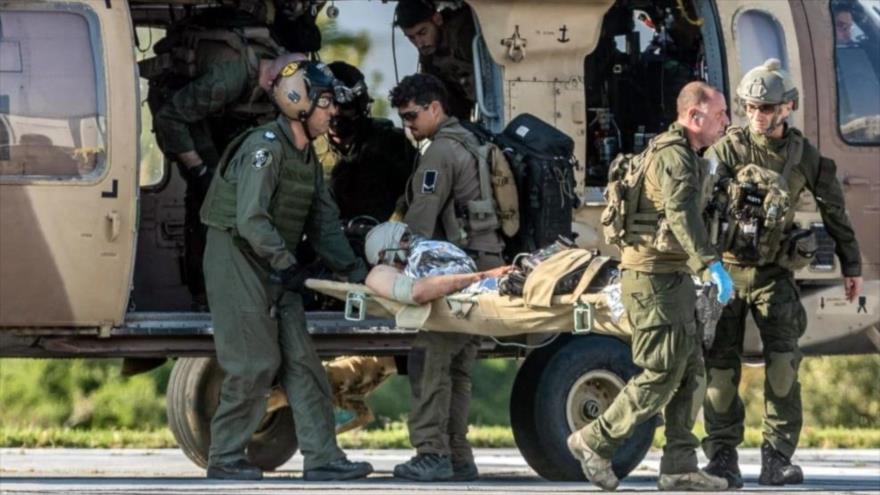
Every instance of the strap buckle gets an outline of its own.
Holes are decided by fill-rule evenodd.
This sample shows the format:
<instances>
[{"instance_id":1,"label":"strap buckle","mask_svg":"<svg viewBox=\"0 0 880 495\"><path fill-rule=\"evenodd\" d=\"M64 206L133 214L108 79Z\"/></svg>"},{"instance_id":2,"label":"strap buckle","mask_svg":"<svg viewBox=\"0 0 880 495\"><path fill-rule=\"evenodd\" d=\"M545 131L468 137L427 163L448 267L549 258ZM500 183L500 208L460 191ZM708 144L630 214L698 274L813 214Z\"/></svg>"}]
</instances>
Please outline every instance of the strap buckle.
<instances>
[{"instance_id":1,"label":"strap buckle","mask_svg":"<svg viewBox=\"0 0 880 495\"><path fill-rule=\"evenodd\" d=\"M593 310L592 305L588 302L578 300L575 304L573 312L574 327L573 332L575 334L584 334L591 333L593 328Z\"/></svg>"},{"instance_id":2,"label":"strap buckle","mask_svg":"<svg viewBox=\"0 0 880 495\"><path fill-rule=\"evenodd\" d=\"M346 296L344 314L345 320L357 322L364 320L366 315L366 305L368 297L365 293L359 292L348 292Z\"/></svg>"}]
</instances>

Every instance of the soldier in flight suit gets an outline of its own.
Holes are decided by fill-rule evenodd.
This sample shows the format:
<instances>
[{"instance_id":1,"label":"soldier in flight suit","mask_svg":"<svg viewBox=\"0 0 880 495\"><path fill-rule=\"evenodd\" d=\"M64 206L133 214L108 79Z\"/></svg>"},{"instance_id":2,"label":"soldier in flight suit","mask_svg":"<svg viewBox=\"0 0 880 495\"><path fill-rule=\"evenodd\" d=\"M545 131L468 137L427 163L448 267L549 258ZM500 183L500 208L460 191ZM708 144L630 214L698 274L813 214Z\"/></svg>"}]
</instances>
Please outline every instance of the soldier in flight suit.
<instances>
[{"instance_id":1,"label":"soldier in flight suit","mask_svg":"<svg viewBox=\"0 0 880 495\"><path fill-rule=\"evenodd\" d=\"M476 101L473 76L473 57L472 44L476 31L473 14L470 8L466 5L456 9L437 10L432 0L400 0L395 10L395 24L401 28L409 40L419 51L420 72L437 76L446 86L448 94L448 114L464 121L470 120L472 110Z\"/></svg>"},{"instance_id":2,"label":"soldier in flight suit","mask_svg":"<svg viewBox=\"0 0 880 495\"><path fill-rule=\"evenodd\" d=\"M275 377L279 376L293 410L297 436L304 459L304 480L341 480L367 476L373 469L368 463L348 461L336 443L332 395L327 377L307 331L301 293L305 276L292 252L305 236L329 267L354 282L364 281L366 266L353 253L340 228L337 209L329 195L310 141L326 131L336 110L333 94L338 84L325 65L312 62L292 62L282 68L270 91L282 114L276 120L235 138L221 159L200 214L208 230L204 265L218 360L225 373L219 406L212 420L208 477L226 479L261 479L262 472L246 460L245 448L266 412L266 395Z\"/></svg>"},{"instance_id":3,"label":"soldier in flight suit","mask_svg":"<svg viewBox=\"0 0 880 495\"><path fill-rule=\"evenodd\" d=\"M278 113L266 93L279 68L298 56L282 55L285 49L292 52L307 52L320 48L320 36L313 37L314 27L308 30L309 14L289 12L295 2L272 0L243 0L238 9L223 7L208 9L171 27L167 36L155 45L156 57L141 62L141 75L151 81L147 100L153 115L153 124L158 146L169 159L177 164L179 172L186 182L184 233L186 282L196 308L205 306L205 293L202 263L206 230L199 220L199 211L221 153L233 138L250 127L272 121Z\"/></svg>"},{"instance_id":4,"label":"soldier in flight suit","mask_svg":"<svg viewBox=\"0 0 880 495\"><path fill-rule=\"evenodd\" d=\"M724 304L732 293L732 284L711 242L702 218L700 195L706 167L696 152L721 138L728 121L723 93L701 82L691 82L682 89L677 100L678 120L652 141L642 167L644 176L641 194L632 212L627 212L627 238L621 248L621 294L633 333L632 341L633 361L644 370L631 379L600 417L568 438L569 449L580 462L587 478L605 490L616 490L618 480L611 467L612 456L638 424L664 411L666 440L661 460L658 487L662 490L722 490L728 487L726 479L710 475L699 469L695 450L699 443L692 431L705 379L695 313L695 289L688 264L689 259L710 272L714 283L719 286L718 300ZM637 232L633 227L637 215L643 228ZM654 225L645 225L647 217L653 219Z\"/></svg>"},{"instance_id":5,"label":"soldier in flight suit","mask_svg":"<svg viewBox=\"0 0 880 495\"><path fill-rule=\"evenodd\" d=\"M762 466L759 483L773 485L794 484L803 482L802 470L789 462L797 445L802 423L801 395L797 376L801 355L797 342L807 328L806 313L801 303L792 271L775 260L742 260L733 252L724 252L724 262L734 281L737 297L725 308L717 328L714 343L705 356L709 380L704 407L707 435L702 445L710 461L705 470L719 476L726 476L734 487L742 487L743 483L738 464L736 448L743 440L744 405L738 395L744 332L747 315L750 311L758 327L763 347L766 374L764 392L764 441L761 448ZM822 156L799 130L788 125L785 120L797 106L798 92L778 60L771 59L746 73L736 90L746 111L748 128L731 128L726 136L708 150L707 157L718 160L718 177L734 177L746 164L754 164L784 175L793 205L805 189L813 194L825 227L834 240L844 279L846 297L852 303L860 294L862 285L860 253L853 229L845 211L844 198L833 161ZM795 208L791 209L786 219L788 230L792 225Z\"/></svg>"},{"instance_id":6,"label":"soldier in flight suit","mask_svg":"<svg viewBox=\"0 0 880 495\"><path fill-rule=\"evenodd\" d=\"M315 149L324 168L325 177L329 177L330 189L340 210L340 217L345 221L360 215L367 215L379 221L387 220L394 212L397 200L403 193L414 164L416 151L401 129L395 127L390 120L370 117L370 99L363 74L355 67L344 62L333 62L328 65L334 76L352 91L353 102L340 105L338 114L331 124L330 131L315 141Z\"/></svg>"},{"instance_id":7,"label":"soldier in flight suit","mask_svg":"<svg viewBox=\"0 0 880 495\"><path fill-rule=\"evenodd\" d=\"M475 136L461 126L457 118L448 116L446 89L440 80L428 74L416 74L405 78L390 93L391 103L416 140L429 139L433 140L419 159L406 191L404 222L414 234L427 239L447 240L462 247L474 259L478 270L483 271L502 266L503 241L498 230L470 231L467 223L462 221L469 201L481 198L476 158L465 148L464 141L471 140L474 148L478 145ZM470 376L480 341L479 337L453 333L419 332L408 357L408 370L412 393L412 406L408 423L411 441L418 454L409 461L395 467L394 476L421 481L475 479L478 475L471 448L466 437L471 388Z\"/></svg>"}]
</instances>

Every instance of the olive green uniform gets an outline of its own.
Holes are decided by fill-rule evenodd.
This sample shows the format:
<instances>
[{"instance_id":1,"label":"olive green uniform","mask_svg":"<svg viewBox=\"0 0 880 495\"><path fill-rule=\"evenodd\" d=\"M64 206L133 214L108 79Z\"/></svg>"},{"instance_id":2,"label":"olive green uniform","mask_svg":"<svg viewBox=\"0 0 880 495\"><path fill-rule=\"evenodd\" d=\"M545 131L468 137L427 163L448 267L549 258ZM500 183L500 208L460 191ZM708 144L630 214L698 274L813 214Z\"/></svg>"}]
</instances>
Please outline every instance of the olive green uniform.
<instances>
[{"instance_id":1,"label":"olive green uniform","mask_svg":"<svg viewBox=\"0 0 880 495\"><path fill-rule=\"evenodd\" d=\"M733 280L737 296L724 308L712 347L706 354L709 383L704 407L707 435L703 442L705 453L711 459L720 448L726 445L734 448L743 441L744 405L738 394L746 316L751 313L758 327L762 342L766 373L764 392L764 439L788 458L794 453L802 425L801 397L797 374L802 355L796 342L806 329L806 313L801 303L793 273L770 260L763 260L750 266L739 261L733 253L727 252L724 256L725 265ZM793 205L805 189L813 193L825 227L834 240L844 276L855 277L861 273L859 248L850 222L845 212L844 198L833 161L822 156L797 129L787 127L782 138L776 139L754 133L746 129L732 129L706 153L708 158L718 160L718 177L732 177L750 162L782 174L790 154L802 143L801 160L793 165L786 179ZM794 214L793 207L786 219L790 227Z\"/></svg>"},{"instance_id":2,"label":"olive green uniform","mask_svg":"<svg viewBox=\"0 0 880 495\"><path fill-rule=\"evenodd\" d=\"M365 118L358 121L352 144L346 149L333 143L326 134L315 141L315 149L324 168L325 177L329 177L329 188L339 208L341 219L351 219L360 215L368 215L380 221L387 220L394 213L397 200L402 196L415 161L416 151L401 129L394 127L392 122L386 119Z\"/></svg>"},{"instance_id":3,"label":"olive green uniform","mask_svg":"<svg viewBox=\"0 0 880 495\"><path fill-rule=\"evenodd\" d=\"M151 80L148 100L153 116L153 123L157 144L171 161L176 161L180 153L196 151L209 169L213 171L223 150L234 137L250 127L273 119L277 112L258 82L258 73L255 60L219 42L202 41L193 68L198 76L190 80L182 80L180 75L163 73ZM196 179L188 181L184 200L185 254L186 282L191 293L199 303L205 292L202 258L205 247L205 227L199 222L199 213L210 176L206 175L202 181ZM270 58L276 55L267 51L259 53Z\"/></svg>"},{"instance_id":4,"label":"olive green uniform","mask_svg":"<svg viewBox=\"0 0 880 495\"><path fill-rule=\"evenodd\" d=\"M701 192L706 168L703 160L683 141L657 150L646 166L643 189L636 212L645 214L656 213L658 221L663 217L669 229L662 245L647 242L622 248L622 298L633 332L632 347L633 361L644 370L632 379L598 419L579 431L587 445L602 457L609 459L637 425L664 411L666 440L660 467L661 474L695 473L698 469L695 449L700 444L691 431L702 400L701 391L705 378L695 314L695 289L688 266L689 257L703 268L719 258L711 244L701 217ZM660 139L672 134L685 140L684 129L674 123Z\"/></svg>"},{"instance_id":5,"label":"olive green uniform","mask_svg":"<svg viewBox=\"0 0 880 495\"><path fill-rule=\"evenodd\" d=\"M441 11L443 18L443 24L440 29L440 38L435 53L427 56L420 56L419 60L421 72L437 76L444 84L448 93L449 114L465 121L469 120L476 100L473 75L473 53L472 44L476 31L473 14L469 6L464 6L457 9L448 9Z\"/></svg>"},{"instance_id":6,"label":"olive green uniform","mask_svg":"<svg viewBox=\"0 0 880 495\"><path fill-rule=\"evenodd\" d=\"M471 395L471 373L481 338L463 334L434 332L419 332L408 357L408 368L412 394L411 410L408 424L411 442L419 454L433 454L451 455L453 464L473 463L473 455L466 437L468 429L468 411ZM501 254L504 245L498 231L467 232L467 227L460 222L456 213L463 211L467 202L481 197L476 160L452 134L461 139L472 139L476 147L476 138L461 126L455 117L450 117L440 125L430 145L421 157L407 187L406 201L407 207L404 221L413 233L429 239L461 240L459 235L462 228L467 234L466 242L459 243L475 260L479 271L503 265Z\"/></svg>"},{"instance_id":7,"label":"olive green uniform","mask_svg":"<svg viewBox=\"0 0 880 495\"><path fill-rule=\"evenodd\" d=\"M364 264L354 256L340 228L337 209L324 184L321 170L310 145L298 151L286 118L280 117L277 121L258 127L233 142L220 164L202 209L202 220L209 228L205 258L205 270L209 301L212 309L215 345L219 362L225 373L219 406L212 420L209 465L227 464L243 458L247 444L265 414L267 393L275 377L279 376L293 410L296 431L306 470L317 468L344 456L336 442L331 390L324 370L308 333L300 294L283 289L271 276L296 262L293 252L304 235L331 269L348 275L349 280L362 281L367 273Z\"/></svg>"}]
</instances>

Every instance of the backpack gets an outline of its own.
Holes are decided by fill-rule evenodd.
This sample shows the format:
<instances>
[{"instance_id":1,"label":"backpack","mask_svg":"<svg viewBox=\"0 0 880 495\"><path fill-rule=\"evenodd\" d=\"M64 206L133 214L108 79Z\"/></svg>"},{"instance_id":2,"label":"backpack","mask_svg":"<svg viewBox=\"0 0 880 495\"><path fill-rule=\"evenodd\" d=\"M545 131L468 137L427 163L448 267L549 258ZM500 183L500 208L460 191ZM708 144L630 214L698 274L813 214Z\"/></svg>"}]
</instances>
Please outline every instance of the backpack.
<instances>
[{"instance_id":1,"label":"backpack","mask_svg":"<svg viewBox=\"0 0 880 495\"><path fill-rule=\"evenodd\" d=\"M574 191L575 183L574 171L577 166L577 161L574 156L574 141L567 135L531 114L524 113L513 119L501 133L495 134L470 123L465 126L481 139L493 142L504 154L510 166L518 195L519 228L516 234L505 236L505 256L511 260L517 253L530 252L551 245L561 237L573 239L574 234L572 230L573 210L579 206L579 201Z\"/></svg>"},{"instance_id":2,"label":"backpack","mask_svg":"<svg viewBox=\"0 0 880 495\"><path fill-rule=\"evenodd\" d=\"M609 166L608 182L604 195L606 206L601 215L601 222L606 243L623 247L638 244L652 245L659 230L660 219L656 213L639 213L638 208L644 183L644 178L655 153L667 147L677 145L687 145L686 139L680 136L664 133L653 138L645 149L640 154L618 154Z\"/></svg>"},{"instance_id":3,"label":"backpack","mask_svg":"<svg viewBox=\"0 0 880 495\"><path fill-rule=\"evenodd\" d=\"M200 75L200 61L210 56L219 60L243 60L250 74L257 75L260 58L275 58L283 51L272 37L268 27L251 25L231 26L199 24L210 20L197 17L182 22L172 27L164 38L154 45L155 56L138 62L140 76L149 79L151 91L147 100L154 114L175 92ZM274 105L268 101L255 101L262 91L254 87L252 93L244 94L238 103L228 110L239 118L250 119L276 113Z\"/></svg>"},{"instance_id":4,"label":"backpack","mask_svg":"<svg viewBox=\"0 0 880 495\"><path fill-rule=\"evenodd\" d=\"M473 125L464 127L477 137L478 145L458 134L445 132L442 137L450 139L462 145L475 159L477 163L480 192L479 199L469 201L467 205L466 219L468 232L480 232L500 230L505 237L512 237L519 231L520 221L518 191L511 166L502 150L491 140L483 130L475 130Z\"/></svg>"}]
</instances>

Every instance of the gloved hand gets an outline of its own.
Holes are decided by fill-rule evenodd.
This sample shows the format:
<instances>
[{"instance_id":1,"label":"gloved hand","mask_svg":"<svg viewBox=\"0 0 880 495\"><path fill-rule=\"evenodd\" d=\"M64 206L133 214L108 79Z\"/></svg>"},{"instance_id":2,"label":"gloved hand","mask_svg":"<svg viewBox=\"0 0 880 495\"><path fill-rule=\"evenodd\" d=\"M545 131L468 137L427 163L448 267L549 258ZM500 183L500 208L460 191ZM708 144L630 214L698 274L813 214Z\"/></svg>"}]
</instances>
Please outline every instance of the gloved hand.
<instances>
[{"instance_id":1,"label":"gloved hand","mask_svg":"<svg viewBox=\"0 0 880 495\"><path fill-rule=\"evenodd\" d=\"M718 289L716 300L722 304L727 304L733 295L733 282L728 272L726 271L721 262L716 261L708 266L711 281Z\"/></svg>"},{"instance_id":2,"label":"gloved hand","mask_svg":"<svg viewBox=\"0 0 880 495\"><path fill-rule=\"evenodd\" d=\"M301 266L296 262L289 267L276 273L276 280L283 286L285 290L296 292L302 292L305 286L304 285L306 279L309 278L309 271Z\"/></svg>"},{"instance_id":3,"label":"gloved hand","mask_svg":"<svg viewBox=\"0 0 880 495\"><path fill-rule=\"evenodd\" d=\"M187 184L187 188L191 191L194 196L199 199L199 205L204 200L213 177L214 169L203 163L195 167L189 167L181 166L181 172L183 177Z\"/></svg>"}]
</instances>

